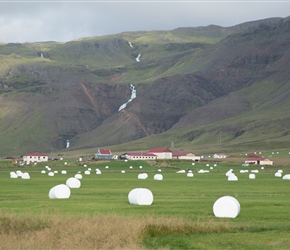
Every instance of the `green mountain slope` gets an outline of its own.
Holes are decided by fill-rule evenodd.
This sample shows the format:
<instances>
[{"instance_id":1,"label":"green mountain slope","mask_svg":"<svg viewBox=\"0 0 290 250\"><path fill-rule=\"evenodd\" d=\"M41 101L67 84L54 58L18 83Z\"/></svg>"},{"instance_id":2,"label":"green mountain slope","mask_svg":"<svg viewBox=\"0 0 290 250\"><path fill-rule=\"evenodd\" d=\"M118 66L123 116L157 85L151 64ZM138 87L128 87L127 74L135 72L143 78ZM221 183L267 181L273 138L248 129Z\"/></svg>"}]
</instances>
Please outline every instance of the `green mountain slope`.
<instances>
[{"instance_id":1,"label":"green mountain slope","mask_svg":"<svg viewBox=\"0 0 290 250\"><path fill-rule=\"evenodd\" d=\"M226 28L215 26L192 28L179 28L171 31L127 32L109 36L84 38L66 43L47 42L43 43L7 44L0 44L0 155L21 154L30 151L43 151L47 152L65 149L66 141L70 140L72 149L88 148L115 145L124 145L129 148L143 148L157 146L169 146L169 142L174 141L179 148L209 148L215 145L227 150L231 147L240 148L244 145L256 146L273 140L283 142L280 146L284 147L288 139L290 114L288 114L290 87L288 66L290 61L289 28L290 22L289 18L272 18ZM120 106L131 98L130 84L134 85L138 95L129 102L125 109L118 111Z\"/></svg>"}]
</instances>

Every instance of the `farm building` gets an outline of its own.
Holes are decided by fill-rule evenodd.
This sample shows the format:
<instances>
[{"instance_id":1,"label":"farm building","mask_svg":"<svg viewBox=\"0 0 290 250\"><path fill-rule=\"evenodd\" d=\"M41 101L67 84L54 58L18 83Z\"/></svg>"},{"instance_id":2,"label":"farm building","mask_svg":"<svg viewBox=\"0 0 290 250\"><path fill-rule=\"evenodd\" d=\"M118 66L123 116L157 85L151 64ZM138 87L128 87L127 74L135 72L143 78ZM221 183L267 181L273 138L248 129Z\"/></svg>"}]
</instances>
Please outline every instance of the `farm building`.
<instances>
[{"instance_id":1,"label":"farm building","mask_svg":"<svg viewBox=\"0 0 290 250\"><path fill-rule=\"evenodd\" d=\"M32 163L37 162L44 162L48 161L48 155L42 153L36 152L31 152L33 153L28 153L24 155L23 156L23 162L26 164L30 164L32 161Z\"/></svg>"},{"instance_id":2,"label":"farm building","mask_svg":"<svg viewBox=\"0 0 290 250\"><path fill-rule=\"evenodd\" d=\"M156 160L157 158L157 156L156 155L151 153L135 152L130 152L122 154L129 160Z\"/></svg>"},{"instance_id":3,"label":"farm building","mask_svg":"<svg viewBox=\"0 0 290 250\"><path fill-rule=\"evenodd\" d=\"M226 154L215 154L214 153L213 158L217 158L222 159L222 158L226 158L229 156Z\"/></svg>"},{"instance_id":4,"label":"farm building","mask_svg":"<svg viewBox=\"0 0 290 250\"><path fill-rule=\"evenodd\" d=\"M188 160L199 161L201 160L201 156L198 155L190 152L183 152L177 151L173 151L172 154L172 158L175 159L183 159Z\"/></svg>"},{"instance_id":5,"label":"farm building","mask_svg":"<svg viewBox=\"0 0 290 250\"><path fill-rule=\"evenodd\" d=\"M260 157L258 158L251 158L246 160L245 163L246 164L262 165L273 165L273 161L272 160Z\"/></svg>"},{"instance_id":6,"label":"farm building","mask_svg":"<svg viewBox=\"0 0 290 250\"><path fill-rule=\"evenodd\" d=\"M157 159L172 159L172 151L167 148L153 148L149 150L148 149L148 153L153 154L157 156Z\"/></svg>"},{"instance_id":7,"label":"farm building","mask_svg":"<svg viewBox=\"0 0 290 250\"><path fill-rule=\"evenodd\" d=\"M95 154L95 158L97 159L104 160L102 159L107 160L113 159L111 158L113 157L111 151L108 149L98 149L97 153Z\"/></svg>"}]
</instances>

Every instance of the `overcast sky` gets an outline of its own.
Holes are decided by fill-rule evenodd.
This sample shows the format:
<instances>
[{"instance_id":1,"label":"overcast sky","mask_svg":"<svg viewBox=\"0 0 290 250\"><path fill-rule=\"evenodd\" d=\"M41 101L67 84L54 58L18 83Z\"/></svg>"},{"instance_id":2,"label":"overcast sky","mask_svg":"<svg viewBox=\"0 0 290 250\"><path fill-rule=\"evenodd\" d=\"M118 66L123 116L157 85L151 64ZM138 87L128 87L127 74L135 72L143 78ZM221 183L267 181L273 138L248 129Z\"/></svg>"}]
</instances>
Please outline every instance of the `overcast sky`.
<instances>
[{"instance_id":1,"label":"overcast sky","mask_svg":"<svg viewBox=\"0 0 290 250\"><path fill-rule=\"evenodd\" d=\"M119 0L113 1L108 0L98 1L61 1L57 0L47 1L44 0L18 1L11 0L7 1L0 1L0 42L22 42L57 41L65 42L84 37L101 36L109 34L115 34L126 31L171 30L180 27L191 27L206 26L212 24L218 25L226 27L250 21L273 17L286 17L290 15L290 1L266 1L257 0L253 1L243 0L239 1L235 0L223 1L211 0L213 1L156 1L152 0L144 1L140 0L130 1L123 1Z\"/></svg>"}]
</instances>

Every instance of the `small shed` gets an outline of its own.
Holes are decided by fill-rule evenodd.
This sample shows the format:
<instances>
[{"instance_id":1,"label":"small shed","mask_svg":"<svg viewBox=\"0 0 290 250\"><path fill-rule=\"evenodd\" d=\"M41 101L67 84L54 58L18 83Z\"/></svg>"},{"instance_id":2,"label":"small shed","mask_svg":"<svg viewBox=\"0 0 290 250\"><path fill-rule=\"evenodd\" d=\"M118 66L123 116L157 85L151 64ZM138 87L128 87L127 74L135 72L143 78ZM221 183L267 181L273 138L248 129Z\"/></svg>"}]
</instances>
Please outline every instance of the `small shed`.
<instances>
[{"instance_id":1,"label":"small shed","mask_svg":"<svg viewBox=\"0 0 290 250\"><path fill-rule=\"evenodd\" d=\"M173 151L172 154L172 158L175 159L179 159L192 160L197 162L201 160L201 156L191 152L185 152L177 151Z\"/></svg>"},{"instance_id":2,"label":"small shed","mask_svg":"<svg viewBox=\"0 0 290 250\"><path fill-rule=\"evenodd\" d=\"M104 160L108 160L112 159L113 156L110 150L108 149L98 149L97 153L95 154L95 158L97 159Z\"/></svg>"},{"instance_id":3,"label":"small shed","mask_svg":"<svg viewBox=\"0 0 290 250\"><path fill-rule=\"evenodd\" d=\"M157 156L157 159L172 159L172 151L167 148L153 148L149 150L148 149L148 153L153 154Z\"/></svg>"},{"instance_id":4,"label":"small shed","mask_svg":"<svg viewBox=\"0 0 290 250\"><path fill-rule=\"evenodd\" d=\"M32 163L37 162L44 162L48 161L48 155L38 152L31 152L33 153L28 153L24 155L23 156L23 162L26 164L30 164L32 161Z\"/></svg>"},{"instance_id":5,"label":"small shed","mask_svg":"<svg viewBox=\"0 0 290 250\"><path fill-rule=\"evenodd\" d=\"M122 155L126 156L126 159L131 160L156 160L157 158L157 156L156 155L151 153L135 152L129 152L125 153Z\"/></svg>"}]
</instances>

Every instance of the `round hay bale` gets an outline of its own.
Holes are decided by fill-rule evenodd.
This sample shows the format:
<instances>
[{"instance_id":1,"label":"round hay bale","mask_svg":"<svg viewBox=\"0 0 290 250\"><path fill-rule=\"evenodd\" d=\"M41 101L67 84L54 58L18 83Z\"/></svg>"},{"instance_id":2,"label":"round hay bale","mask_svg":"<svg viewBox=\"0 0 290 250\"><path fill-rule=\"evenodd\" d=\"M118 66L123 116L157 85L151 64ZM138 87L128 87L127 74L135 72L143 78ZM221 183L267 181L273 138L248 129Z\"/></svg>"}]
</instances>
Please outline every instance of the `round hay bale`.
<instances>
[{"instance_id":1,"label":"round hay bale","mask_svg":"<svg viewBox=\"0 0 290 250\"><path fill-rule=\"evenodd\" d=\"M232 174L228 176L228 181L237 181L238 179L238 177L234 174Z\"/></svg>"},{"instance_id":2,"label":"round hay bale","mask_svg":"<svg viewBox=\"0 0 290 250\"><path fill-rule=\"evenodd\" d=\"M90 175L91 172L88 170L87 170L83 173L86 175Z\"/></svg>"},{"instance_id":3,"label":"round hay bale","mask_svg":"<svg viewBox=\"0 0 290 250\"><path fill-rule=\"evenodd\" d=\"M56 174L59 172L56 170L53 172Z\"/></svg>"},{"instance_id":4,"label":"round hay bale","mask_svg":"<svg viewBox=\"0 0 290 250\"><path fill-rule=\"evenodd\" d=\"M193 177L195 175L191 172L189 172L188 174L187 172L187 177Z\"/></svg>"},{"instance_id":5,"label":"round hay bale","mask_svg":"<svg viewBox=\"0 0 290 250\"><path fill-rule=\"evenodd\" d=\"M253 173L251 174L249 174L249 179L255 179L256 177L257 176Z\"/></svg>"},{"instance_id":6,"label":"round hay bale","mask_svg":"<svg viewBox=\"0 0 290 250\"><path fill-rule=\"evenodd\" d=\"M101 170L97 169L96 170L96 174L101 174Z\"/></svg>"},{"instance_id":7,"label":"round hay bale","mask_svg":"<svg viewBox=\"0 0 290 250\"><path fill-rule=\"evenodd\" d=\"M14 172L10 172L10 178L18 178L18 175Z\"/></svg>"},{"instance_id":8,"label":"round hay bale","mask_svg":"<svg viewBox=\"0 0 290 250\"><path fill-rule=\"evenodd\" d=\"M185 170L180 170L175 173L185 173Z\"/></svg>"},{"instance_id":9,"label":"round hay bale","mask_svg":"<svg viewBox=\"0 0 290 250\"><path fill-rule=\"evenodd\" d=\"M46 172L47 171L43 170L42 169L41 174L45 174Z\"/></svg>"},{"instance_id":10,"label":"round hay bale","mask_svg":"<svg viewBox=\"0 0 290 250\"><path fill-rule=\"evenodd\" d=\"M230 196L224 196L215 201L215 202L213 206L213 212L216 217L223 218L235 218L239 215L240 211L240 205L239 203L234 197Z\"/></svg>"},{"instance_id":11,"label":"round hay bale","mask_svg":"<svg viewBox=\"0 0 290 250\"><path fill-rule=\"evenodd\" d=\"M162 170L160 169L158 169L158 172L162 172Z\"/></svg>"},{"instance_id":12,"label":"round hay bale","mask_svg":"<svg viewBox=\"0 0 290 250\"><path fill-rule=\"evenodd\" d=\"M77 179L82 179L82 175L80 174L76 174L74 177Z\"/></svg>"},{"instance_id":13,"label":"round hay bale","mask_svg":"<svg viewBox=\"0 0 290 250\"><path fill-rule=\"evenodd\" d=\"M278 172L276 172L274 176L277 177L282 177L282 173Z\"/></svg>"},{"instance_id":14,"label":"round hay bale","mask_svg":"<svg viewBox=\"0 0 290 250\"><path fill-rule=\"evenodd\" d=\"M19 176L17 177L21 177L23 175L22 171L18 170L17 169L16 174Z\"/></svg>"},{"instance_id":15,"label":"round hay bale","mask_svg":"<svg viewBox=\"0 0 290 250\"><path fill-rule=\"evenodd\" d=\"M137 205L151 205L153 202L153 196L152 192L148 189L144 188L134 188L136 189L131 190L129 194L128 195L128 199L130 204Z\"/></svg>"},{"instance_id":16,"label":"round hay bale","mask_svg":"<svg viewBox=\"0 0 290 250\"><path fill-rule=\"evenodd\" d=\"M54 174L53 172L49 172L48 175L49 176L51 177L55 175Z\"/></svg>"},{"instance_id":17,"label":"round hay bale","mask_svg":"<svg viewBox=\"0 0 290 250\"><path fill-rule=\"evenodd\" d=\"M67 174L67 171L66 170L62 170L61 173L62 174Z\"/></svg>"},{"instance_id":18,"label":"round hay bale","mask_svg":"<svg viewBox=\"0 0 290 250\"><path fill-rule=\"evenodd\" d=\"M141 173L139 174L138 175L138 179L147 179L148 178L148 174L146 173Z\"/></svg>"},{"instance_id":19,"label":"round hay bale","mask_svg":"<svg viewBox=\"0 0 290 250\"><path fill-rule=\"evenodd\" d=\"M54 187L50 189L49 194L49 198L52 199L64 199L69 198L71 193L70 189L67 185L63 184L58 184L60 185L54 186Z\"/></svg>"},{"instance_id":20,"label":"round hay bale","mask_svg":"<svg viewBox=\"0 0 290 250\"><path fill-rule=\"evenodd\" d=\"M30 177L29 173L26 172L22 174L24 175L21 176L22 179L30 179Z\"/></svg>"},{"instance_id":21,"label":"round hay bale","mask_svg":"<svg viewBox=\"0 0 290 250\"><path fill-rule=\"evenodd\" d=\"M154 180L163 180L163 175L161 174L155 174L154 176Z\"/></svg>"},{"instance_id":22,"label":"round hay bale","mask_svg":"<svg viewBox=\"0 0 290 250\"><path fill-rule=\"evenodd\" d=\"M124 174L125 172L125 170L122 170L121 173Z\"/></svg>"},{"instance_id":23,"label":"round hay bale","mask_svg":"<svg viewBox=\"0 0 290 250\"><path fill-rule=\"evenodd\" d=\"M70 188L80 188L81 184L80 180L76 178L72 177L68 179L67 178L66 185Z\"/></svg>"},{"instance_id":24,"label":"round hay bale","mask_svg":"<svg viewBox=\"0 0 290 250\"><path fill-rule=\"evenodd\" d=\"M196 163L192 163L192 166L196 165L194 164Z\"/></svg>"},{"instance_id":25,"label":"round hay bale","mask_svg":"<svg viewBox=\"0 0 290 250\"><path fill-rule=\"evenodd\" d=\"M290 180L290 174L285 174L287 175L284 175L282 179L285 180Z\"/></svg>"}]
</instances>

